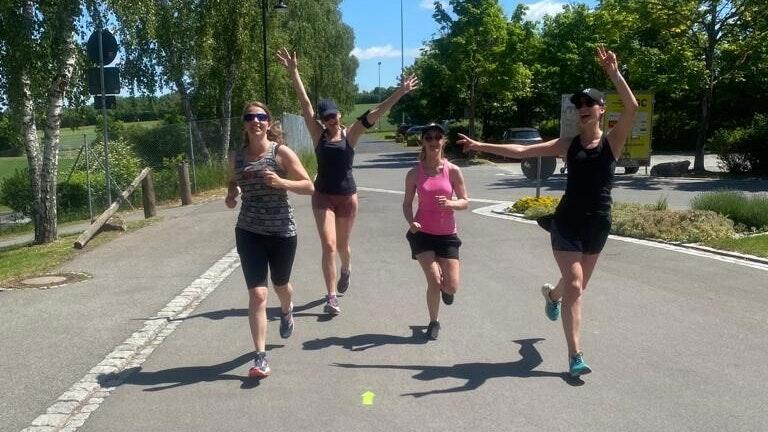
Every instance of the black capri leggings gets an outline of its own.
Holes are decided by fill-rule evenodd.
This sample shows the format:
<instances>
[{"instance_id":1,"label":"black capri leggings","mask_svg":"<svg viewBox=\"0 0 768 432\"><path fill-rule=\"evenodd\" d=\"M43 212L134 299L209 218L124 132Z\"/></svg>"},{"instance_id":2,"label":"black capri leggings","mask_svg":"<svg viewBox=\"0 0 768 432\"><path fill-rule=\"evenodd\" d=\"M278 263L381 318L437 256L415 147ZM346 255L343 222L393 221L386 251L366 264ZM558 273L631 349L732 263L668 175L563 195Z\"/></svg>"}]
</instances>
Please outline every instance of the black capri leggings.
<instances>
[{"instance_id":1,"label":"black capri leggings","mask_svg":"<svg viewBox=\"0 0 768 432\"><path fill-rule=\"evenodd\" d=\"M284 285L289 282L297 246L297 236L283 237L258 234L237 227L235 233L237 250L240 257L242 268L248 290L260 286L266 286L268 269L274 286Z\"/></svg>"}]
</instances>

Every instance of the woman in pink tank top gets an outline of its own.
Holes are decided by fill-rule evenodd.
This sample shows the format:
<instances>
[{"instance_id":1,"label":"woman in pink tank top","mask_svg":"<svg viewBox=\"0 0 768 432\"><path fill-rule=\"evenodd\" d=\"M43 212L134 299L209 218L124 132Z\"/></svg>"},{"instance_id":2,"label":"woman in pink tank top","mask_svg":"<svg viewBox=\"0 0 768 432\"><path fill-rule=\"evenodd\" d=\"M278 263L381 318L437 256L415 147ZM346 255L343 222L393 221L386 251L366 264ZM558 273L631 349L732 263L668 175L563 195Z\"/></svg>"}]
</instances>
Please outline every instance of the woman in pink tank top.
<instances>
[{"instance_id":1,"label":"woman in pink tank top","mask_svg":"<svg viewBox=\"0 0 768 432\"><path fill-rule=\"evenodd\" d=\"M410 226L406 236L411 248L412 258L419 262L427 280L427 304L430 320L426 333L427 338L433 340L437 339L440 328L438 317L441 296L446 305L452 304L459 285L460 268L459 261L459 248L462 242L457 235L457 228L454 217L454 211L468 209L468 197L463 177L460 168L444 159L443 152L446 141L444 127L433 123L423 128L421 140L422 148L418 164L408 172L406 178L403 211L406 220ZM418 194L418 207L415 217L413 213L413 199Z\"/></svg>"}]
</instances>

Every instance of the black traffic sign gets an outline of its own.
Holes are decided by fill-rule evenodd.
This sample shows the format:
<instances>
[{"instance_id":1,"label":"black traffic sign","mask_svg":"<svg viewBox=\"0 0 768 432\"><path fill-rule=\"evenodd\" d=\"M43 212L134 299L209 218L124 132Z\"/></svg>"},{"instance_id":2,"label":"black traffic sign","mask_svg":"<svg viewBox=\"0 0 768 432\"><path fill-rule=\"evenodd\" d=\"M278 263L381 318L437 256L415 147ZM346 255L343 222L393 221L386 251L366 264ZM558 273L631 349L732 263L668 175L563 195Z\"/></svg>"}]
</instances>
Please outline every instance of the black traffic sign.
<instances>
[{"instance_id":1,"label":"black traffic sign","mask_svg":"<svg viewBox=\"0 0 768 432\"><path fill-rule=\"evenodd\" d=\"M118 44L113 34L105 29L102 32L102 40L103 62L106 66L116 59L118 48ZM89 59L98 64L100 62L99 47L99 30L95 30L90 36L87 42L86 51Z\"/></svg>"},{"instance_id":2,"label":"black traffic sign","mask_svg":"<svg viewBox=\"0 0 768 432\"><path fill-rule=\"evenodd\" d=\"M116 96L112 95L108 95L104 99L106 102L106 106L103 107L107 109L112 109L116 107ZM102 96L98 95L94 95L94 108L101 109L103 105Z\"/></svg>"},{"instance_id":3,"label":"black traffic sign","mask_svg":"<svg viewBox=\"0 0 768 432\"><path fill-rule=\"evenodd\" d=\"M105 83L104 94L120 94L120 86L119 67L104 67L104 81ZM100 67L90 67L87 73L89 94L94 95L98 95L102 94L100 76Z\"/></svg>"}]
</instances>

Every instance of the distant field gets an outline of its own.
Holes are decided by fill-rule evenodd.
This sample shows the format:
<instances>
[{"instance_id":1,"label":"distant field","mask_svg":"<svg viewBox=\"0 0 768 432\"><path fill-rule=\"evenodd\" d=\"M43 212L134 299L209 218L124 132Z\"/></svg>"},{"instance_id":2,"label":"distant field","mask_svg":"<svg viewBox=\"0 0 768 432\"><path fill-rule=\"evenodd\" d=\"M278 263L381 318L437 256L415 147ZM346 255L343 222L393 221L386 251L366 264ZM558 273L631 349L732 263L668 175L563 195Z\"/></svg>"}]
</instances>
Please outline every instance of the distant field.
<instances>
[{"instance_id":1,"label":"distant field","mask_svg":"<svg viewBox=\"0 0 768 432\"><path fill-rule=\"evenodd\" d=\"M343 119L344 125L350 125L355 122L357 118L367 110L376 106L378 104L356 104L352 112L350 113L344 114ZM394 131L397 129L397 125L389 123L387 119L388 114L387 112L371 130L372 132L380 130L383 131Z\"/></svg>"},{"instance_id":2,"label":"distant field","mask_svg":"<svg viewBox=\"0 0 768 432\"><path fill-rule=\"evenodd\" d=\"M79 149L84 143L84 138L90 142L97 137L98 134L95 129L95 126L83 126L75 129L67 128L62 128L60 134L61 150ZM126 127L138 125L143 126L153 126L162 122L157 120L155 121L135 122L129 123L125 123Z\"/></svg>"}]
</instances>

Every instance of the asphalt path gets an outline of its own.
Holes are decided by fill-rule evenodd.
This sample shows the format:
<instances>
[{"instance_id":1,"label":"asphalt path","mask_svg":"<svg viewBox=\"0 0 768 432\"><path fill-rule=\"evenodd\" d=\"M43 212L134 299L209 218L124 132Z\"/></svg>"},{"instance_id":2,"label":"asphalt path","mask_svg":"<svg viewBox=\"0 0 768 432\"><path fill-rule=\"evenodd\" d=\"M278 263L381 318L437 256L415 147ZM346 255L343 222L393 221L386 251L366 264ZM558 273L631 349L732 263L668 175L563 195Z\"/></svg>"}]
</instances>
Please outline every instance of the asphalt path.
<instances>
[{"instance_id":1,"label":"asphalt path","mask_svg":"<svg viewBox=\"0 0 768 432\"><path fill-rule=\"evenodd\" d=\"M344 431L549 430L557 431L644 430L751 431L768 429L765 417L768 367L763 359L768 355L765 270L617 240L609 240L586 294L582 341L585 357L596 372L579 381L566 378L566 348L560 324L546 320L538 287L558 276L546 234L539 227L464 211L457 214L462 245L462 285L453 305L441 308L442 331L439 340L426 342L422 335L427 322L424 275L408 253L400 196L406 170L413 164L415 153L382 142L361 145L355 172L360 190L360 212L354 231L352 288L341 300L342 314L332 319L323 314L320 249L307 197L292 197L299 228L299 246L292 281L295 288L296 330L290 340L279 339L276 295L270 294L269 358L274 374L261 382L246 378L253 356L247 321L247 297L241 270L237 268L162 340L146 359L109 390L78 431L295 430ZM0 292L4 330L0 336L0 385L5 390L0 406L0 430L24 429L85 374L232 248L235 213L217 201L195 206L80 256L65 269L90 272L91 280L57 289ZM471 197L489 201L508 201L529 193L531 186L491 164L463 167ZM680 187L668 193L676 200L696 192ZM490 203L479 200L471 205L473 211Z\"/></svg>"}]
</instances>

